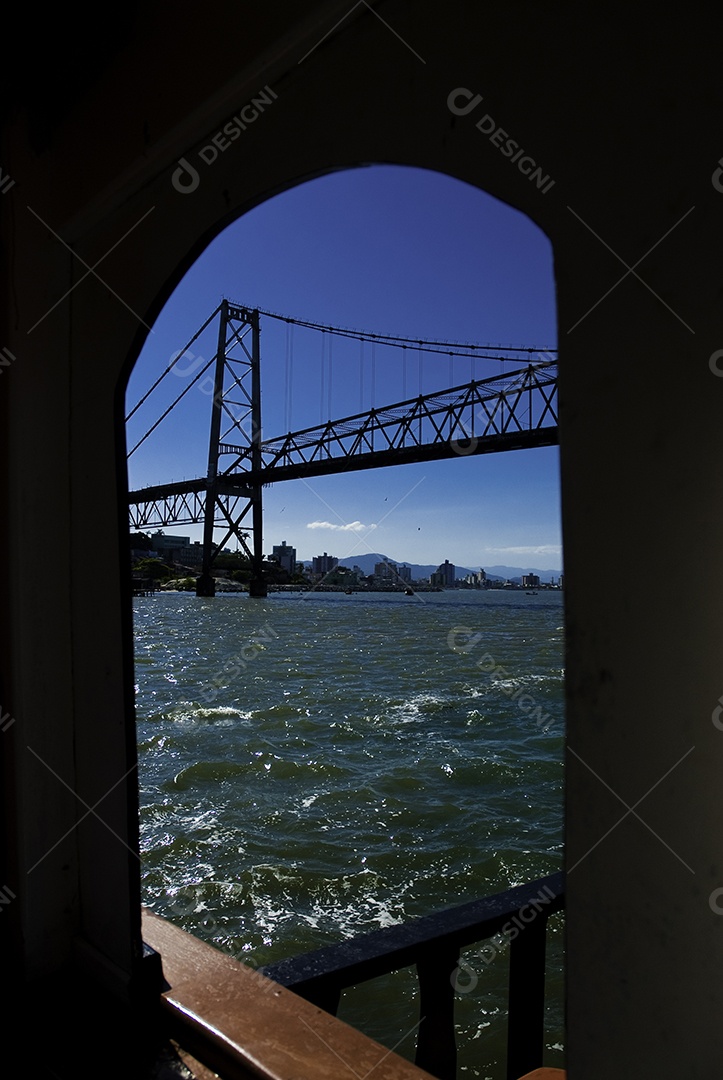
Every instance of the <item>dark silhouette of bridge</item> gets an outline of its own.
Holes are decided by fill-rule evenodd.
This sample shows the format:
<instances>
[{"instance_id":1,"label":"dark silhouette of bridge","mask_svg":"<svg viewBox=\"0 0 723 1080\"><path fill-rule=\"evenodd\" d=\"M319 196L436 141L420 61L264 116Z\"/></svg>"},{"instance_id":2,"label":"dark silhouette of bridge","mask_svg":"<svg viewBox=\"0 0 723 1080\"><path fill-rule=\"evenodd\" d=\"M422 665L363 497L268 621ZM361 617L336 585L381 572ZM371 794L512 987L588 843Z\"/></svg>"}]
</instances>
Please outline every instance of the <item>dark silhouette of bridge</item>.
<instances>
[{"instance_id":1,"label":"dark silhouette of bridge","mask_svg":"<svg viewBox=\"0 0 723 1080\"><path fill-rule=\"evenodd\" d=\"M429 393L292 432L266 441L261 435L260 316L278 319L283 317L223 301L128 415L129 420L203 331L218 317L218 346L214 357L202 366L173 402L128 453L131 457L200 378L214 379L206 477L142 488L129 493L130 525L136 529L203 523L203 564L197 584L197 595L214 596L213 561L234 535L251 562L250 596L266 596L263 568L262 491L265 485L288 480L404 464L557 444L557 363L550 351L415 341L284 319L319 331L402 349L412 348L443 355L510 361L510 353L543 356L504 374ZM216 528L225 530L220 544L213 541Z\"/></svg>"}]
</instances>

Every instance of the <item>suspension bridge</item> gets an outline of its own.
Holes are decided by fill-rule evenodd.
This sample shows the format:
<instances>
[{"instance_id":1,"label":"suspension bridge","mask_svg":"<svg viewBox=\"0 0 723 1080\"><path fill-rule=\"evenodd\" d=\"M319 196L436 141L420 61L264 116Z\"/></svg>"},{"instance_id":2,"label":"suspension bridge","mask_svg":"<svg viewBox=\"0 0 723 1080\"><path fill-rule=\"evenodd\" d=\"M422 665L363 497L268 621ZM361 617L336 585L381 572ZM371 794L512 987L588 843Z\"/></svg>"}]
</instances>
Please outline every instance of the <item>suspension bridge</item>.
<instances>
[{"instance_id":1,"label":"suspension bridge","mask_svg":"<svg viewBox=\"0 0 723 1080\"><path fill-rule=\"evenodd\" d=\"M214 596L213 560L233 536L251 561L250 596L266 596L263 566L262 492L265 486L282 481L418 462L553 445L557 443L557 356L548 350L416 340L315 324L236 304L224 299L126 416L127 425L170 373L179 375L182 358L191 356L190 347L217 321L216 346L212 359L198 363L181 391L127 452L130 460L195 386L205 385L204 393L212 398L206 474L195 478L143 487L129 492L129 524L136 529L203 523L202 570L197 582L197 595ZM290 419L292 402L293 329L298 327L321 337L321 402L332 406L332 341L342 338L359 343L360 399L363 395L365 348L370 357L372 385L376 382L376 363L383 350L395 350L402 358L402 400L325 421L269 439L262 438L261 405L261 319L286 323L285 419ZM422 393L422 356L448 357L451 375L455 359L469 360L472 371L480 360L515 368L436 391ZM408 357L416 355L420 374L417 396L406 397ZM224 532L219 543L214 538L218 529Z\"/></svg>"}]
</instances>

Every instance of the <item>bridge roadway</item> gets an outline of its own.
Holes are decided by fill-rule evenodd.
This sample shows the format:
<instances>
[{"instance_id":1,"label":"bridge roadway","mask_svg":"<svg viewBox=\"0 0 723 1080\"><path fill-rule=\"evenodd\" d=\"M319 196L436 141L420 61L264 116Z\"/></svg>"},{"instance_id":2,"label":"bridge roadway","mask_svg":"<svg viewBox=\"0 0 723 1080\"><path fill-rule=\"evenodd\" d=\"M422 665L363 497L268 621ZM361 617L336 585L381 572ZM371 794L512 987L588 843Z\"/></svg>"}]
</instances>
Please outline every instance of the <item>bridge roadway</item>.
<instances>
[{"instance_id":1,"label":"bridge roadway","mask_svg":"<svg viewBox=\"0 0 723 1080\"><path fill-rule=\"evenodd\" d=\"M252 448L220 443L219 454L233 459L214 479L200 478L143 488L129 493L131 525L136 528L196 523L204 520L206 495L211 489L218 504L222 525L230 522L237 500L248 500L263 486L292 479L552 445L557 444L557 363L532 364L501 377L473 381L464 385L294 432L261 443L261 468L252 469Z\"/></svg>"}]
</instances>

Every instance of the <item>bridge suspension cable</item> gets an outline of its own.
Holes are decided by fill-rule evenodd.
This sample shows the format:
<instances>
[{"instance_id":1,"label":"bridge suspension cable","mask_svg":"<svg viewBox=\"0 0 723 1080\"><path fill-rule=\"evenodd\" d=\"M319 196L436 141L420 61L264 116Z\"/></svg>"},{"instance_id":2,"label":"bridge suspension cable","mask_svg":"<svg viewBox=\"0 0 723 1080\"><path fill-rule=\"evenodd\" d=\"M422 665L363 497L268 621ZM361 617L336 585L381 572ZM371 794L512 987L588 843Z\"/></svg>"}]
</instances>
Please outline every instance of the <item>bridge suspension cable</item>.
<instances>
[{"instance_id":1,"label":"bridge suspension cable","mask_svg":"<svg viewBox=\"0 0 723 1080\"><path fill-rule=\"evenodd\" d=\"M171 362L146 393L141 398L125 418L126 423L130 420L135 413L144 403L151 394L160 384L190 347L211 322L219 312L220 304L192 337L180 352L173 358Z\"/></svg>"},{"instance_id":2,"label":"bridge suspension cable","mask_svg":"<svg viewBox=\"0 0 723 1080\"><path fill-rule=\"evenodd\" d=\"M216 360L215 356L205 364L170 405L166 409L162 414L128 453L127 457L130 458L134 452L138 449L180 401L185 395L206 372Z\"/></svg>"},{"instance_id":3,"label":"bridge suspension cable","mask_svg":"<svg viewBox=\"0 0 723 1080\"><path fill-rule=\"evenodd\" d=\"M484 359L487 353L495 354L485 358L492 359L502 359L498 353L523 354L542 354L549 359L558 350L547 347L465 343L405 337L405 336L376 333L368 331L338 327L284 315L264 309L257 309L260 315L285 323L329 334L361 341L370 341L390 347L405 349L413 347L425 352L457 357L480 358Z\"/></svg>"},{"instance_id":4,"label":"bridge suspension cable","mask_svg":"<svg viewBox=\"0 0 723 1080\"><path fill-rule=\"evenodd\" d=\"M324 420L325 402L328 420L332 418L333 372L333 336L355 340L360 343L360 409L363 405L365 344L371 344L370 399L372 408L376 407L376 345L402 350L402 397L407 397L409 348L416 350L418 359L418 394L423 394L423 354L447 356L449 360L449 383L454 384L454 359L467 357L470 361L470 379L474 378L474 360L509 361L536 354L548 361L556 356L556 350L539 347L446 342L435 339L414 338L341 327L284 315L265 309L256 309L262 316L286 324L285 388L284 411L286 429L290 431L293 400L292 380L294 345L294 328L299 327L319 332L322 338L321 355L319 420ZM127 423L161 384L219 313L219 304L125 417ZM213 364L215 356L192 379L128 453L130 458Z\"/></svg>"}]
</instances>

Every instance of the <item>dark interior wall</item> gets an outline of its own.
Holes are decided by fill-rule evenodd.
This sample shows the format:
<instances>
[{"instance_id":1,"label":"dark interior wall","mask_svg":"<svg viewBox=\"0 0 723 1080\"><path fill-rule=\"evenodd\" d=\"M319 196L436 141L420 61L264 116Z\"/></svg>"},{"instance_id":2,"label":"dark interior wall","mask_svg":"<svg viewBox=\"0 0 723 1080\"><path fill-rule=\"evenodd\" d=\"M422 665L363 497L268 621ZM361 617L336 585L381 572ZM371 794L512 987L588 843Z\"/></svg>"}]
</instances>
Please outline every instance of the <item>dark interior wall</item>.
<instances>
[{"instance_id":1,"label":"dark interior wall","mask_svg":"<svg viewBox=\"0 0 723 1080\"><path fill-rule=\"evenodd\" d=\"M712 357L720 348L722 194L712 178L722 153L715 35L704 19L675 20L615 4L596 11L518 3L495 7L387 1L376 4L218 5L207 15L188 5L124 6L92 23L18 24L0 165L14 183L0 195L3 224L2 339L14 360L0 371L3 454L0 595L10 636L0 658L3 706L17 721L0 735L7 856L4 876L16 897L1 914L26 979L54 977L79 950L92 975L120 995L138 961L138 882L129 603L123 584L122 452L117 427L124 378L157 311L192 259L224 224L272 193L331 168L390 161L437 169L473 183L525 212L546 231L554 245L560 339L561 438L568 656L569 1075L594 1080L625 1061L624 1075L713 1077L720 1058L721 866L718 792L723 735L712 718L723 689L721 610L714 577L721 540L721 378ZM267 85L274 101L210 166L197 151ZM555 182L540 189L475 126L488 113ZM181 156L198 168L198 187L185 193L172 183ZM54 580L38 577L50 530L53 538ZM461 87L483 99L465 114L460 93ZM84 811L102 798L103 821ZM88 584L103 576L102 595Z\"/></svg>"}]
</instances>

